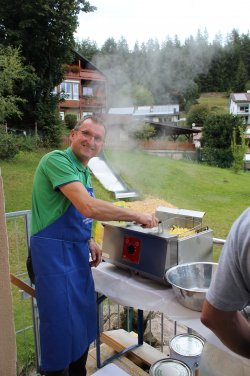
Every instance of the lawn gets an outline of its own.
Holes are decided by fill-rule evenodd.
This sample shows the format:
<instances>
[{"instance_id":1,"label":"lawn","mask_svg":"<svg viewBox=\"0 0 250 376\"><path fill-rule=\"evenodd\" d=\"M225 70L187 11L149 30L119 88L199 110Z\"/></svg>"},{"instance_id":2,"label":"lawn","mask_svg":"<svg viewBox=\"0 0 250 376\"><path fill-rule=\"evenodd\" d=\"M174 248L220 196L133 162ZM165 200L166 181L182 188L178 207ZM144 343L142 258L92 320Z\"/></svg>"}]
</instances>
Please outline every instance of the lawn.
<instances>
[{"instance_id":1,"label":"lawn","mask_svg":"<svg viewBox=\"0 0 250 376\"><path fill-rule=\"evenodd\" d=\"M165 200L179 208L203 211L206 213L204 219L207 225L214 230L214 237L225 238L233 222L242 211L250 205L250 196L249 192L250 180L250 173L242 171L238 175L228 169L223 169L209 166L189 161L179 161L134 151L115 151L113 150L106 153L115 168L127 183L143 195L151 195Z\"/></svg>"},{"instance_id":2,"label":"lawn","mask_svg":"<svg viewBox=\"0 0 250 376\"><path fill-rule=\"evenodd\" d=\"M123 151L119 150L106 150L105 154L115 169L132 189L139 191L142 199L148 196L163 199L179 208L205 211L204 223L214 230L214 237L225 238L233 222L244 209L250 205L250 196L249 192L250 180L250 173L242 171L238 175L227 169L221 169L189 161L179 161L157 156L153 156L136 150ZM6 212L10 212L31 209L31 192L33 177L38 161L46 151L42 150L32 153L20 153L13 161L1 161L0 167L3 178L6 204ZM34 357L33 337L31 332L27 335L29 351L21 342L23 337L17 338L20 367L32 364ZM22 316L26 314L25 325L31 324L29 301L25 301L26 308L17 306L18 296L18 290L13 286L13 294L15 302L15 320L16 330L23 326ZM8 226L8 231L10 247L11 272L15 273L16 264L14 251L17 241L16 234L16 223L12 229ZM102 187L94 177L93 183L97 197L110 201L114 201L114 197ZM25 271L25 246L21 237L18 243L22 252L21 269ZM221 247L214 247L214 261L218 260Z\"/></svg>"},{"instance_id":3,"label":"lawn","mask_svg":"<svg viewBox=\"0 0 250 376\"><path fill-rule=\"evenodd\" d=\"M4 188L5 198L5 210L7 213L31 209L31 193L33 177L37 165L42 155L48 150L41 150L35 153L20 153L17 157L10 161L0 161L0 165ZM16 337L17 349L17 362L18 374L22 375L29 374L29 370L35 367L35 354L34 339L32 325L32 315L30 299L27 299L25 294L21 293L17 287L12 286L14 316L15 328L17 333ZM25 226L23 218L7 219L7 227L9 246L10 270L13 274L21 276L22 279L26 277L26 239L24 235L24 230ZM107 200L113 200L112 195L104 190L98 181L94 178L95 191L97 195L102 197Z\"/></svg>"},{"instance_id":4,"label":"lawn","mask_svg":"<svg viewBox=\"0 0 250 376\"><path fill-rule=\"evenodd\" d=\"M250 173L242 171L238 175L227 169L217 168L189 161L179 161L147 154L142 152L106 150L106 154L114 167L121 175L128 185L140 192L142 197L148 195L163 199L180 208L197 210L206 212L205 221L214 231L214 237L225 238L232 223L245 208L250 205L250 196L249 192L250 180ZM34 153L21 153L12 161L2 161L1 165L6 201L6 212L31 209L31 189L34 172L38 162L45 150ZM112 194L108 192L94 178L93 183L97 197L110 201L114 201Z\"/></svg>"},{"instance_id":5,"label":"lawn","mask_svg":"<svg viewBox=\"0 0 250 376\"><path fill-rule=\"evenodd\" d=\"M223 112L228 113L228 105L229 99L226 93L203 93L198 100L198 103L203 105L207 105L208 106L210 110L215 110L219 112Z\"/></svg>"},{"instance_id":6,"label":"lawn","mask_svg":"<svg viewBox=\"0 0 250 376\"><path fill-rule=\"evenodd\" d=\"M10 161L0 161L0 166L3 179L5 198L5 205L6 203L5 211L8 212L24 210L28 210L31 209L31 194L33 178L35 170L40 159L48 150L39 150L41 151L31 153L23 152L19 153L19 155ZM94 177L93 182L96 194L106 200L112 200L112 196L109 192L105 191L96 179Z\"/></svg>"},{"instance_id":7,"label":"lawn","mask_svg":"<svg viewBox=\"0 0 250 376\"><path fill-rule=\"evenodd\" d=\"M213 229L214 237L225 238L233 222L245 208L250 205L250 196L249 192L250 180L250 172L241 171L238 175L227 169L221 169L189 161L179 161L151 155L134 150L123 151L119 150L106 150L105 154L116 170L132 189L139 191L142 199L149 195L154 197L163 199L179 208L196 210L206 212L203 224ZM3 179L5 198L5 212L11 212L31 209L31 192L34 173L39 160L48 150L40 150L36 152L28 153L21 152L17 157L10 161L0 161L1 172ZM8 232L9 238L11 271L15 274L18 270L25 270L25 242L23 238L17 238L17 225L22 233L23 224L20 221L8 224ZM32 330L26 333L17 335L17 340L19 367L19 371L25 367L30 367L34 361L34 347ZM18 288L13 287L15 319L15 325L17 330L32 324L32 320L29 300L20 300ZM228 98L224 95L210 93L200 96L199 102L219 111L227 111ZM108 201L114 201L113 195L105 190L93 176L93 183L96 196ZM221 247L214 247L214 261L218 260ZM17 243L21 252L17 255L14 250ZM27 334L28 337L24 345L23 339ZM20 265L16 260L18 255Z\"/></svg>"}]
</instances>

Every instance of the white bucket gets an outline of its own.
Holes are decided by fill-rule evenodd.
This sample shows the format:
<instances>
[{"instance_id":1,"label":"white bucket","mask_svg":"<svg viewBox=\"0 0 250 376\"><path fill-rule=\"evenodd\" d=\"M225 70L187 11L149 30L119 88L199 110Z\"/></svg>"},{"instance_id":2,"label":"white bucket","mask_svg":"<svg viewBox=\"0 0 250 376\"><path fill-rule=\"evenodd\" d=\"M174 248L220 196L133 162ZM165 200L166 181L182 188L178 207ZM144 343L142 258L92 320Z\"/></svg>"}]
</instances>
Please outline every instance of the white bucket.
<instances>
[{"instance_id":1,"label":"white bucket","mask_svg":"<svg viewBox=\"0 0 250 376\"><path fill-rule=\"evenodd\" d=\"M181 334L176 336L171 339L169 343L170 353L170 357L181 361L186 363L192 370L193 374L197 374L196 370L198 369L200 362L202 352L204 345L203 339L198 336L191 334Z\"/></svg>"},{"instance_id":2,"label":"white bucket","mask_svg":"<svg viewBox=\"0 0 250 376\"><path fill-rule=\"evenodd\" d=\"M181 361L175 359L169 358L165 358L156 362L150 367L149 374L151 376L191 376L192 372L188 365Z\"/></svg>"}]
</instances>

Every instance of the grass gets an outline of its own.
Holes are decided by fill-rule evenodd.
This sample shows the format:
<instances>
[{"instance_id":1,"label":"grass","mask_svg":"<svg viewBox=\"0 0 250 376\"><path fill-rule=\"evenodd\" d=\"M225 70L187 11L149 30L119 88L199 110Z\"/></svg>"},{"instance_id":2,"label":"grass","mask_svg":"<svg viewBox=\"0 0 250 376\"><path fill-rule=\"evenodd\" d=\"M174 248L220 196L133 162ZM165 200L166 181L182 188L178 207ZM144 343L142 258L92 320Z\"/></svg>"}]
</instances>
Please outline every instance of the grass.
<instances>
[{"instance_id":1,"label":"grass","mask_svg":"<svg viewBox=\"0 0 250 376\"><path fill-rule=\"evenodd\" d=\"M31 197L32 183L35 170L40 159L47 150L42 150L32 153L20 153L17 157L10 161L0 161L1 174L3 178L4 191L5 197L5 213L31 209ZM18 375L28 374L30 369L34 368L35 364L35 351L33 330L30 326L33 324L31 307L31 301L16 287L12 285L12 291L15 329L17 333L16 337L17 355L17 363ZM11 273L21 275L26 271L26 240L24 236L24 229L25 227L23 218L7 219L7 227L9 247L10 269ZM93 182L96 196L109 201L113 200L112 194L106 191L94 177Z\"/></svg>"},{"instance_id":2,"label":"grass","mask_svg":"<svg viewBox=\"0 0 250 376\"><path fill-rule=\"evenodd\" d=\"M0 167L3 179L5 198L5 211L8 212L24 210L31 210L31 196L33 177L38 163L40 159L48 150L39 150L41 151L28 153L26 152L22 152L11 161L0 161ZM93 183L96 196L101 197L106 200L111 201L112 199L112 195L103 189L99 182L93 177Z\"/></svg>"},{"instance_id":3,"label":"grass","mask_svg":"<svg viewBox=\"0 0 250 376\"><path fill-rule=\"evenodd\" d=\"M142 196L149 195L163 199L180 208L202 211L206 213L204 218L207 225L213 229L215 237L225 238L233 222L242 211L250 205L249 187L250 183L250 173L241 171L238 175L227 169L223 169L187 161L178 161L134 151L123 151L107 150L106 153L115 168L132 188L138 190ZM33 153L21 153L12 161L2 161L1 165L6 203L6 212L31 209L31 191L34 172L39 160L46 151L40 151ZM104 189L94 177L93 182L96 196L108 201L114 201L112 194Z\"/></svg>"},{"instance_id":4,"label":"grass","mask_svg":"<svg viewBox=\"0 0 250 376\"><path fill-rule=\"evenodd\" d=\"M230 170L213 167L188 161L178 161L134 151L113 151L107 153L108 157L112 162L116 169L130 186L142 193L142 195L151 195L165 200L179 208L203 211L206 213L204 219L207 225L214 230L214 237L225 238L233 222L237 217L250 203L249 187L250 183L250 173L241 171L238 175L234 173Z\"/></svg>"},{"instance_id":5,"label":"grass","mask_svg":"<svg viewBox=\"0 0 250 376\"><path fill-rule=\"evenodd\" d=\"M114 167L129 186L141 193L141 198L148 195L163 199L180 208L196 210L205 212L204 225L208 225L214 232L214 237L225 238L233 222L245 208L250 205L250 196L249 192L250 180L250 173L241 171L238 175L227 169L221 169L189 161L179 161L151 155L133 150L126 151L106 150L106 155ZM34 173L39 160L47 150L41 150L31 153L21 153L11 161L0 161L1 174L3 178L5 197L5 211L10 212L31 209L31 192ZM16 235L16 225L8 224L8 231L10 247L10 255L11 271L15 273L25 269L25 252L24 238L17 239L20 246L20 256L18 268L14 252L17 240ZM29 300L21 301L22 306L15 304L19 300L19 291L13 286L13 292L16 330L20 329L25 321L25 327L32 322L30 311ZM26 334L28 338L26 345L28 349L24 347L22 336L17 335L18 352L21 365L31 364L34 356L33 335L31 331ZM96 196L108 201L114 201L113 195L105 190L94 177L93 182ZM210 101L210 106L225 107L225 99L215 104L215 97L203 96L199 99ZM214 254L214 261L218 260L220 249L215 247ZM24 321L20 320L24 316Z\"/></svg>"},{"instance_id":6,"label":"grass","mask_svg":"<svg viewBox=\"0 0 250 376\"><path fill-rule=\"evenodd\" d=\"M229 100L227 95L225 94L227 93L203 93L205 94L201 94L200 98L198 99L198 103L204 105L206 105L210 108L208 109L214 110L220 112L224 112L228 113L228 102Z\"/></svg>"}]
</instances>

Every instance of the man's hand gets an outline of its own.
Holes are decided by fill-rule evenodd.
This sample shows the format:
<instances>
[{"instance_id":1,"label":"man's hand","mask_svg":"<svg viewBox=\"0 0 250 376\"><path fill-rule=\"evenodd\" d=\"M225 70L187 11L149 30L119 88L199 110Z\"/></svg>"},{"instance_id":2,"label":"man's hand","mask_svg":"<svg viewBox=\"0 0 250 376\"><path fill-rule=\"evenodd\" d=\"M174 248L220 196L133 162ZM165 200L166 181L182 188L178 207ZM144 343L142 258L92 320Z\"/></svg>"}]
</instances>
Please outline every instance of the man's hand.
<instances>
[{"instance_id":1,"label":"man's hand","mask_svg":"<svg viewBox=\"0 0 250 376\"><path fill-rule=\"evenodd\" d=\"M102 260L102 251L98 244L97 244L93 238L92 237L89 241L89 247L91 254L92 260L90 264L92 268L92 266L97 267L100 263Z\"/></svg>"},{"instance_id":2,"label":"man's hand","mask_svg":"<svg viewBox=\"0 0 250 376\"><path fill-rule=\"evenodd\" d=\"M143 225L143 227L148 228L150 228L157 227L159 223L158 217L157 219L154 214L140 213L139 211L138 216L138 218L136 222Z\"/></svg>"}]
</instances>

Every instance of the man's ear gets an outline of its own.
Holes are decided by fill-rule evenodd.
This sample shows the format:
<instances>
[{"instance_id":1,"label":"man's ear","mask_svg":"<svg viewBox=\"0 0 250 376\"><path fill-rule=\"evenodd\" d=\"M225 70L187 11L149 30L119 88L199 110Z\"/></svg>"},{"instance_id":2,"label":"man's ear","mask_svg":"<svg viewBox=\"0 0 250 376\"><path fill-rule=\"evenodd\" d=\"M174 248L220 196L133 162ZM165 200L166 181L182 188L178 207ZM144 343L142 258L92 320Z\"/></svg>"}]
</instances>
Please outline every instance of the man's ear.
<instances>
[{"instance_id":1,"label":"man's ear","mask_svg":"<svg viewBox=\"0 0 250 376\"><path fill-rule=\"evenodd\" d=\"M75 130L73 129L71 129L70 132L69 136L69 140L72 141L75 134Z\"/></svg>"}]
</instances>

